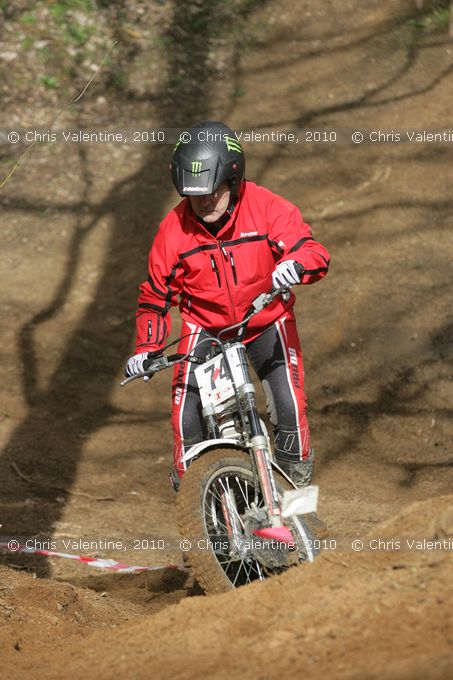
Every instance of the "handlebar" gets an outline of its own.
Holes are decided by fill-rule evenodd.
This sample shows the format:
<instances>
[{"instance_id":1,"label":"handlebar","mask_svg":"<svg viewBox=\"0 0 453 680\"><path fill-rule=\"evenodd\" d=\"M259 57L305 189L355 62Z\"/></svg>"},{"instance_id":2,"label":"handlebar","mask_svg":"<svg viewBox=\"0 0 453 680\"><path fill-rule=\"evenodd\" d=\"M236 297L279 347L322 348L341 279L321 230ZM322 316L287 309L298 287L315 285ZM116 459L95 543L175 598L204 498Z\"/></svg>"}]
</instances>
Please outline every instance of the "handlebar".
<instances>
[{"instance_id":1,"label":"handlebar","mask_svg":"<svg viewBox=\"0 0 453 680\"><path fill-rule=\"evenodd\" d=\"M144 378L147 376L151 376L155 373L170 367L179 362L184 360L193 363L201 364L205 361L197 357L196 357L185 354L176 354L167 356L153 352L148 352L148 358L144 363L145 370L144 371L133 376L131 376L121 381L120 385L123 386L139 378Z\"/></svg>"},{"instance_id":2,"label":"handlebar","mask_svg":"<svg viewBox=\"0 0 453 680\"><path fill-rule=\"evenodd\" d=\"M280 295L286 302L289 298L291 285L285 285L262 294L260 294L253 300L251 305L241 321L220 331L217 337L212 336L206 340L214 340L221 343L221 336L239 327L237 337L228 342L240 341L245 334L247 325L251 318L260 312L274 301L274 299ZM121 386L125 386L134 380L151 376L155 373L170 367L176 363L184 360L193 363L203 364L205 360L186 354L177 354L166 356L161 353L167 348L161 350L148 353L148 359L143 363L148 365L143 372L127 378L120 383ZM297 274L302 275L304 268L297 263Z\"/></svg>"}]
</instances>

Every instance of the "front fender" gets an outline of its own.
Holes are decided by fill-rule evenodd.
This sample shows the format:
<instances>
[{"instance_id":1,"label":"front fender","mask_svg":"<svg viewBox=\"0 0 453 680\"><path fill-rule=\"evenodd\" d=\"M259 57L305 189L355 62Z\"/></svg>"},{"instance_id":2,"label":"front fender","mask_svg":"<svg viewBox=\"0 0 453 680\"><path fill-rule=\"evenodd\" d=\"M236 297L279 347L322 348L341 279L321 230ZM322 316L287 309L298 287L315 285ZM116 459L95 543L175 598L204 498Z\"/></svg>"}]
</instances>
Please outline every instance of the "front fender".
<instances>
[{"instance_id":1,"label":"front fender","mask_svg":"<svg viewBox=\"0 0 453 680\"><path fill-rule=\"evenodd\" d=\"M183 456L181 460L185 465L208 450L219 448L228 448L240 450L250 453L248 449L242 446L235 439L218 438L203 441L192 446ZM274 470L278 471L295 490L297 487L290 478L278 465L275 461L271 459L271 464Z\"/></svg>"},{"instance_id":2,"label":"front fender","mask_svg":"<svg viewBox=\"0 0 453 680\"><path fill-rule=\"evenodd\" d=\"M218 438L203 441L194 445L182 456L181 461L182 463L186 464L206 451L211 449L224 448L239 449L247 452L247 449L241 446L235 439Z\"/></svg>"}]
</instances>

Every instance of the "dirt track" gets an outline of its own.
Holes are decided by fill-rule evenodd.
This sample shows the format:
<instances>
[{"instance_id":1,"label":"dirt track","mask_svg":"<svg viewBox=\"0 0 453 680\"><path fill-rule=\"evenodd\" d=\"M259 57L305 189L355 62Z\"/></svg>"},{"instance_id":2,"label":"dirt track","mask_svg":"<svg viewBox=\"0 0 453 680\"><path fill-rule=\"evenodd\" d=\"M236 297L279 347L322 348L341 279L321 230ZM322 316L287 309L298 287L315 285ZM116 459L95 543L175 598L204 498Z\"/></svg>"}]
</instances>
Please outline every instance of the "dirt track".
<instances>
[{"instance_id":1,"label":"dirt track","mask_svg":"<svg viewBox=\"0 0 453 680\"><path fill-rule=\"evenodd\" d=\"M119 677L196 678L208 674L213 677L275 678L301 673L308 678L368 678L447 679L453 670L451 651L453 628L450 608L452 593L452 552L410 550L410 536L453 543L452 495L414 504L397 518L378 527L367 540L407 542L405 550L370 550L363 553L325 552L315 563L292 569L282 576L223 595L190 598L151 617L146 605L125 604L117 595L133 592L132 581L117 576L121 585L104 599L95 593L63 584L41 582L0 571L5 580L0 605L3 616L9 618L1 637L6 644L3 660L14 678L40 667L39 678L57 678L63 673L72 677ZM158 584L134 577L136 589L143 588L154 593Z\"/></svg>"},{"instance_id":2,"label":"dirt track","mask_svg":"<svg viewBox=\"0 0 453 680\"><path fill-rule=\"evenodd\" d=\"M2 293L1 480L0 521L4 535L50 538L163 538L166 549L105 555L133 564L181 563L173 512L173 494L167 482L171 456L169 375L160 374L150 384L119 388L122 364L132 348L133 317L137 283L144 278L146 254L158 221L177 199L165 177L170 147L60 145L37 147L0 193L3 227L1 286ZM313 441L318 451L316 481L321 487L320 514L343 542L364 535L414 502L428 499L422 524L418 505L403 526L416 537L437 535L440 520L445 537L453 535L448 521L452 486L453 323L451 313L453 261L452 222L453 155L449 144L343 144L246 145L249 177L294 201L332 254L332 269L326 281L298 292L297 309L305 359ZM355 555L341 550L280 579L215 599L200 598L191 578L175 572L133 576L103 575L67 561L5 557L9 569L0 571L0 635L13 676L33 667L35 677L55 677L63 664L67 677L109 677L113 663L120 677L152 671L156 677L197 677L201 663L219 678L230 674L267 678L307 672L307 677L446 678L452 657L451 602L451 555L424 553L401 554L384 552ZM256 6L238 36L222 42L214 36L208 57L202 49L204 37L168 30L169 49L155 56L161 68L144 98L133 91L113 103L93 97L62 117L61 125L136 127L184 125L202 116L225 119L235 128L320 128L369 130L444 129L450 124L453 46L446 31L416 27L412 2L328 3L280 1ZM29 124L30 112L12 98L5 102L3 117ZM1 146L0 168L5 175L17 155ZM56 108L50 97L34 114L44 122ZM22 566L49 580L35 581L11 567ZM170 76L176 72L186 84L184 98ZM187 634L184 659L172 654ZM195 48L194 75L184 59Z\"/></svg>"}]
</instances>

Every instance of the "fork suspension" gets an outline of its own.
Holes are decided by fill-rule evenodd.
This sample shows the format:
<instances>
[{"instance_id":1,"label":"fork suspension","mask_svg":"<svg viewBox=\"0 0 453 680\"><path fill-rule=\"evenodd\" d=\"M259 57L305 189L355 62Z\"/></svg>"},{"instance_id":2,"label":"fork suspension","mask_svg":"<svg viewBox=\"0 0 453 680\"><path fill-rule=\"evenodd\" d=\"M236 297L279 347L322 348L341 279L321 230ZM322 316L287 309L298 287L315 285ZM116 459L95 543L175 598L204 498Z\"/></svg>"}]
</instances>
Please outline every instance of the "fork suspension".
<instances>
[{"instance_id":1,"label":"fork suspension","mask_svg":"<svg viewBox=\"0 0 453 680\"><path fill-rule=\"evenodd\" d=\"M271 467L267 439L264 435L259 417L256 410L256 405L253 384L252 389L247 391L243 396L245 403L245 409L251 433L251 443L254 454L254 457L264 499L269 510L270 517L273 518L275 524L281 524L280 517L280 507L278 495Z\"/></svg>"}]
</instances>

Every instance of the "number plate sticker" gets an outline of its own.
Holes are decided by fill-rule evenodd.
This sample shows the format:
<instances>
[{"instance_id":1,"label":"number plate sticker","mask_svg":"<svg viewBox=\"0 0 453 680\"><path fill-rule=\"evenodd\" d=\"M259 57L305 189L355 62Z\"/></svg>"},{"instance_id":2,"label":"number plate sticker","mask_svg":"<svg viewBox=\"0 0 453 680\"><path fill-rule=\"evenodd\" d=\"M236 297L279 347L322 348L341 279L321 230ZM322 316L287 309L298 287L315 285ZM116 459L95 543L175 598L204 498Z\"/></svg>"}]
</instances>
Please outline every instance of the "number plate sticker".
<instances>
[{"instance_id":1,"label":"number plate sticker","mask_svg":"<svg viewBox=\"0 0 453 680\"><path fill-rule=\"evenodd\" d=\"M220 354L195 369L195 375L199 389L203 407L209 404L218 404L230 398L234 395L234 390L232 382L228 375L223 355Z\"/></svg>"}]
</instances>

